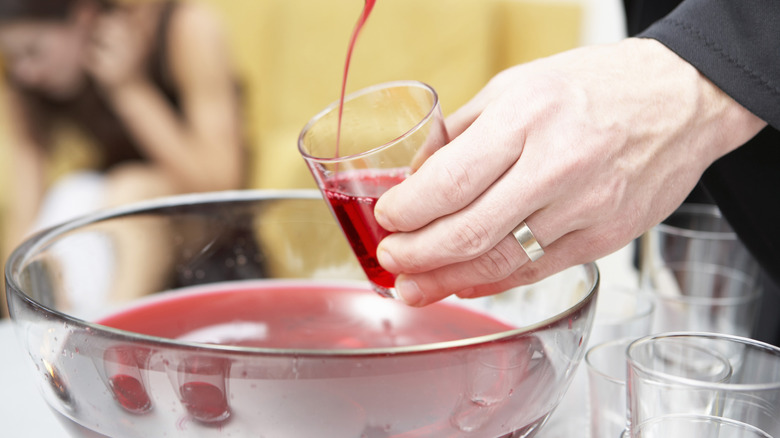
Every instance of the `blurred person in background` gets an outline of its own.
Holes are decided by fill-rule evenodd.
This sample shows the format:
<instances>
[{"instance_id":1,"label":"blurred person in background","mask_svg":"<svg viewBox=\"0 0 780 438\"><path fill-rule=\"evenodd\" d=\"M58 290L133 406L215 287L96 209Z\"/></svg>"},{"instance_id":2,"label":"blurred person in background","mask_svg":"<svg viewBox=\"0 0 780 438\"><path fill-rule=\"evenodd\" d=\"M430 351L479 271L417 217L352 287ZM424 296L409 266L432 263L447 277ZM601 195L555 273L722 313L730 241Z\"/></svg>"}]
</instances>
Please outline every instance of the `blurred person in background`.
<instances>
[{"instance_id":1,"label":"blurred person in background","mask_svg":"<svg viewBox=\"0 0 780 438\"><path fill-rule=\"evenodd\" d=\"M211 12L194 2L152 1L114 3L103 0L1 0L0 5L0 51L7 91L7 105L12 191L2 239L4 262L11 251L29 232L105 207L166 195L242 188L246 181L241 102L222 29ZM69 172L50 183L53 152L61 126L73 126L91 143L95 165L88 169Z\"/></svg>"}]
</instances>

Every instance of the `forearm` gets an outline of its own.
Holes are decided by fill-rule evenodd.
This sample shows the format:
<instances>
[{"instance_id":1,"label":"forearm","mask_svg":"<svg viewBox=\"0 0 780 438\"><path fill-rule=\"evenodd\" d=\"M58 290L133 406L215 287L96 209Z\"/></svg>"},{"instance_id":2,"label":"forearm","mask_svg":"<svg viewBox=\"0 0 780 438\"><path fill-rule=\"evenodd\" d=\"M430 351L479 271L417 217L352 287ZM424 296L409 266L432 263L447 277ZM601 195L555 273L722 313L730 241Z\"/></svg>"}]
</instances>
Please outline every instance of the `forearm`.
<instances>
[{"instance_id":1,"label":"forearm","mask_svg":"<svg viewBox=\"0 0 780 438\"><path fill-rule=\"evenodd\" d=\"M704 164L708 165L723 156L741 146L766 126L766 122L754 114L725 92L686 60L657 41L638 39L623 42L639 48L646 62L661 65L656 74L666 76L666 80L656 82L657 87L671 87L672 93L684 94L687 100L679 102L687 107L690 120L688 128L699 136L693 144L706 148L701 159ZM636 125L635 130L650 129L658 131L665 129L663 124L657 124L655 119L647 118L644 127ZM661 120L668 120L664 114L654 114L651 109L651 114ZM663 137L663 132L653 132L654 137ZM649 97L645 102L653 102ZM662 97L660 88L657 92Z\"/></svg>"},{"instance_id":2,"label":"forearm","mask_svg":"<svg viewBox=\"0 0 780 438\"><path fill-rule=\"evenodd\" d=\"M239 185L239 177L234 157L231 153L218 154L212 145L205 144L208 140L180 115L173 108L157 87L144 79L123 85L109 94L109 98L114 108L145 156L172 178L182 191L205 191L235 188ZM224 137L220 140L232 144L237 144L237 139Z\"/></svg>"}]
</instances>

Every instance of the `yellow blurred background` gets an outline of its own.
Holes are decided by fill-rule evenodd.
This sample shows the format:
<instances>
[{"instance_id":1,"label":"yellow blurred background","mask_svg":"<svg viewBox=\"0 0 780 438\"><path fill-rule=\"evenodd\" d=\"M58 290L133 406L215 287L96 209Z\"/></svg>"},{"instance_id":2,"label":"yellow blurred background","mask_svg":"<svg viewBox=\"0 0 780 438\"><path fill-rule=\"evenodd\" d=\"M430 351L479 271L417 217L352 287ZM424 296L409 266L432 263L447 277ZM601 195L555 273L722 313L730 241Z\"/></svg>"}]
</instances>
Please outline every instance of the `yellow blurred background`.
<instances>
[{"instance_id":1,"label":"yellow blurred background","mask_svg":"<svg viewBox=\"0 0 780 438\"><path fill-rule=\"evenodd\" d=\"M347 88L353 91L375 83L401 79L416 79L430 84L438 91L445 114L451 112L475 94L493 74L508 66L573 47L579 43L581 14L578 2L497 0L379 0L355 48ZM252 186L264 188L310 187L314 184L297 151L297 135L308 119L338 98L348 40L363 5L360 0L207 0L222 16L230 34L238 67L248 87L250 134L254 144Z\"/></svg>"},{"instance_id":2,"label":"yellow blurred background","mask_svg":"<svg viewBox=\"0 0 780 438\"><path fill-rule=\"evenodd\" d=\"M414 79L429 83L438 91L445 115L466 102L497 72L507 67L581 45L584 15L582 0L379 0L356 46L347 87L348 93L368 85L391 80ZM313 181L297 151L297 136L302 127L313 115L338 98L348 40L363 6L361 0L195 0L208 4L222 20L228 35L234 61L245 91L248 132L251 142L251 188L290 188L313 187ZM56 153L52 177L71 168L83 167L90 162L88 147L84 147L78 133L64 132ZM7 178L9 162L4 113L0 115L0 222L7 207L7 194L15 186Z\"/></svg>"}]
</instances>

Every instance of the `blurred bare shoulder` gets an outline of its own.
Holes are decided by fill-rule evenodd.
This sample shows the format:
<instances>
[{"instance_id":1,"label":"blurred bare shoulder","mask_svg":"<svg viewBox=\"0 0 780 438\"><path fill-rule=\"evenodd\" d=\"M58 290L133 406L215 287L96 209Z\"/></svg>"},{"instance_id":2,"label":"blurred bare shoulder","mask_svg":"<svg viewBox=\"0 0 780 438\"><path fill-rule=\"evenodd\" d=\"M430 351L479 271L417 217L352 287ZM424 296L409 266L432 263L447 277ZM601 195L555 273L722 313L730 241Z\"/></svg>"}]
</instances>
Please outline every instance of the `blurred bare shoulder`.
<instances>
[{"instance_id":1,"label":"blurred bare shoulder","mask_svg":"<svg viewBox=\"0 0 780 438\"><path fill-rule=\"evenodd\" d=\"M213 80L218 76L225 80L229 75L231 65L229 57L230 49L225 33L224 27L219 15L206 5L197 2L187 1L182 1L176 4L176 9L172 15L167 40L172 71L175 78L178 82L198 81L198 77L205 79L209 77Z\"/></svg>"},{"instance_id":2,"label":"blurred bare shoulder","mask_svg":"<svg viewBox=\"0 0 780 438\"><path fill-rule=\"evenodd\" d=\"M181 1L176 4L176 8L171 18L169 37L169 42L177 49L185 49L189 48L203 50L218 48L227 49L224 26L217 12L206 5L191 1Z\"/></svg>"}]
</instances>

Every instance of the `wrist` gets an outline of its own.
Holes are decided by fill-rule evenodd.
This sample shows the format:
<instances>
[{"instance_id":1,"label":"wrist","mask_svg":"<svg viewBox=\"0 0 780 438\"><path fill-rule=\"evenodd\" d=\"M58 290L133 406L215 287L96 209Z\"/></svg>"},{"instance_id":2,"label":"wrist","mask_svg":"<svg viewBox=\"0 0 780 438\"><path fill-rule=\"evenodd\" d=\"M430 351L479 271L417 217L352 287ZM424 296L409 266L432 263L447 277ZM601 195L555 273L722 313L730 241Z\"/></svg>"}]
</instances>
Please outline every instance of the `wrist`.
<instances>
[{"instance_id":1,"label":"wrist","mask_svg":"<svg viewBox=\"0 0 780 438\"><path fill-rule=\"evenodd\" d=\"M620 43L632 53L639 54L640 63L652 64L649 68L652 76L647 78L648 82L658 86L655 90L659 99L672 99L675 103L679 115L685 122L681 127L688 131L688 136L697 136L699 139L689 139L690 143L700 146L701 157L706 163L710 163L742 145L765 127L766 123L756 116L718 87L691 64L657 40L646 38L630 38ZM655 81L656 76L662 80Z\"/></svg>"}]
</instances>

